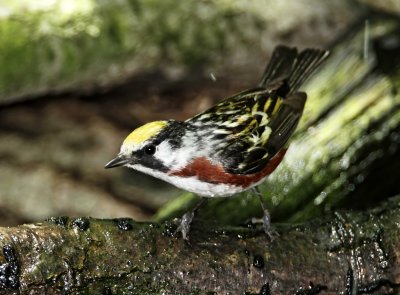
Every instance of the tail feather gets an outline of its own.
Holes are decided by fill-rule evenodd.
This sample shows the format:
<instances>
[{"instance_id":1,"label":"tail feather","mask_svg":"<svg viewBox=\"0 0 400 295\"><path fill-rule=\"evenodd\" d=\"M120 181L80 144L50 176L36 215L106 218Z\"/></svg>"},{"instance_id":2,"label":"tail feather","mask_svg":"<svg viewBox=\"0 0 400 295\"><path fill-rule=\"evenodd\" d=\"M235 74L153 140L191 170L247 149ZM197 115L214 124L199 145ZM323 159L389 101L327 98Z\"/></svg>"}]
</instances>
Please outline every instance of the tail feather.
<instances>
[{"instance_id":1,"label":"tail feather","mask_svg":"<svg viewBox=\"0 0 400 295\"><path fill-rule=\"evenodd\" d=\"M288 94L296 92L302 84L329 55L329 51L317 49L306 49L298 53L297 49L280 45L275 48L270 61L265 70L260 83L259 86L264 87L268 87L269 84L273 84L277 81L283 81L289 86Z\"/></svg>"},{"instance_id":2,"label":"tail feather","mask_svg":"<svg viewBox=\"0 0 400 295\"><path fill-rule=\"evenodd\" d=\"M288 79L288 82L291 88L291 93L297 91L304 81L309 78L312 74L329 55L329 51L317 49L306 49L299 54L293 65L291 74Z\"/></svg>"},{"instance_id":3,"label":"tail feather","mask_svg":"<svg viewBox=\"0 0 400 295\"><path fill-rule=\"evenodd\" d=\"M278 45L274 50L270 59L270 60L265 69L261 80L258 86L264 87L274 81L280 79L285 79L289 76L294 62L298 53L296 48L290 48L282 45Z\"/></svg>"}]
</instances>

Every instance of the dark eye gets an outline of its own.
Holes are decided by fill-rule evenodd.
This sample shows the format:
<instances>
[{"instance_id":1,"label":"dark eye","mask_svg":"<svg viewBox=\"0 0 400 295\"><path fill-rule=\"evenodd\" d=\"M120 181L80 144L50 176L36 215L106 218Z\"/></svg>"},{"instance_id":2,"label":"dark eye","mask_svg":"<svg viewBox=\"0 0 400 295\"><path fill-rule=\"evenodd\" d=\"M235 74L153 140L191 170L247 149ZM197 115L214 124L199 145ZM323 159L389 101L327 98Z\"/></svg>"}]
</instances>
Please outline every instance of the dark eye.
<instances>
[{"instance_id":1,"label":"dark eye","mask_svg":"<svg viewBox=\"0 0 400 295\"><path fill-rule=\"evenodd\" d=\"M144 152L149 155L154 155L154 154L156 151L156 146L154 145L149 145L144 148Z\"/></svg>"}]
</instances>

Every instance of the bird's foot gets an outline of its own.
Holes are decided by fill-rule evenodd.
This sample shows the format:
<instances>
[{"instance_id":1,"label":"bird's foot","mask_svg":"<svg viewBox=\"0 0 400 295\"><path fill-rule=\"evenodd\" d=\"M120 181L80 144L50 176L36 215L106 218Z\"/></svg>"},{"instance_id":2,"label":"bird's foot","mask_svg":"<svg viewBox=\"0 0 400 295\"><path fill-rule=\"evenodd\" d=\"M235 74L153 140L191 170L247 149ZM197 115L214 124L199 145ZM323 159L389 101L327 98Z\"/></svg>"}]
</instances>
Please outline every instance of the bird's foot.
<instances>
[{"instance_id":1,"label":"bird's foot","mask_svg":"<svg viewBox=\"0 0 400 295\"><path fill-rule=\"evenodd\" d=\"M188 236L190 228L191 223L194 217L194 213L196 213L192 210L188 212L187 212L181 217L180 222L175 232L176 235L179 232L181 232L182 236L183 239L187 241L188 241Z\"/></svg>"},{"instance_id":2,"label":"bird's foot","mask_svg":"<svg viewBox=\"0 0 400 295\"><path fill-rule=\"evenodd\" d=\"M270 220L271 220L269 212L266 208L263 201L263 197L261 192L258 187L253 187L253 192L258 196L260 203L260 204L263 210L263 215L262 219L252 218L252 223L254 224L258 223L262 223L264 231L270 239L272 242L276 236L280 235L272 228Z\"/></svg>"},{"instance_id":3,"label":"bird's foot","mask_svg":"<svg viewBox=\"0 0 400 295\"><path fill-rule=\"evenodd\" d=\"M188 236L191 224L195 214L197 211L207 200L206 198L201 198L190 211L186 212L182 217L178 226L175 232L175 234L181 231L182 237L185 241L189 240Z\"/></svg>"},{"instance_id":4,"label":"bird's foot","mask_svg":"<svg viewBox=\"0 0 400 295\"><path fill-rule=\"evenodd\" d=\"M262 218L252 218L251 221L254 224L260 224L261 222L264 231L270 239L272 242L275 238L275 237L279 236L278 232L274 229L272 228L270 220L270 215L268 211L269 210L264 210L264 213Z\"/></svg>"}]
</instances>

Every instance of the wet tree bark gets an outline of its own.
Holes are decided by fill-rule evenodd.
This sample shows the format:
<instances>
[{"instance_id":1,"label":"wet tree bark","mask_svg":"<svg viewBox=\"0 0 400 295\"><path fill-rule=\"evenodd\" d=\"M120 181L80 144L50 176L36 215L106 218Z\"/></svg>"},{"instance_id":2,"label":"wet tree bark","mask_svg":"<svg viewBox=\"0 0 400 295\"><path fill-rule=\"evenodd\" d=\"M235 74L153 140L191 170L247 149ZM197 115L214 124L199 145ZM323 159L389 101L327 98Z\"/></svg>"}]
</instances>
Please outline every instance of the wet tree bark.
<instances>
[{"instance_id":1,"label":"wet tree bark","mask_svg":"<svg viewBox=\"0 0 400 295\"><path fill-rule=\"evenodd\" d=\"M341 212L301 225L281 225L277 227L279 235L271 242L261 229L248 227L218 228L198 222L193 228L189 243L171 235L175 229L171 224L137 223L128 219L110 220L55 218L43 223L0 229L0 294L6 294L126 294L344 294L397 294L400 290L400 196L389 201L383 206L368 212Z\"/></svg>"}]
</instances>

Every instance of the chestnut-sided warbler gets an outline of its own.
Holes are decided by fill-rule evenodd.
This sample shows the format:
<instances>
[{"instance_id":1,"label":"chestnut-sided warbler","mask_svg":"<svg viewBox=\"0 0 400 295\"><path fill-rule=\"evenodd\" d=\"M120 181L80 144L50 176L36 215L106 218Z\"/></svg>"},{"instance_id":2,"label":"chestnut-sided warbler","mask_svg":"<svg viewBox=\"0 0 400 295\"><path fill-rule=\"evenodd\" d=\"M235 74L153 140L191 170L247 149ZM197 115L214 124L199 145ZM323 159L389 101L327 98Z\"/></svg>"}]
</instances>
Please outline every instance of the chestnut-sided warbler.
<instances>
[{"instance_id":1,"label":"chestnut-sided warbler","mask_svg":"<svg viewBox=\"0 0 400 295\"><path fill-rule=\"evenodd\" d=\"M288 140L296 128L303 111L306 100L306 93L297 91L299 87L328 56L328 51L316 49L306 49L300 52L295 48L277 46L274 51L270 61L265 70L258 87L246 90L223 100L209 109L185 121L166 120L150 122L134 130L124 141L117 157L105 165L106 169L123 165L163 180L183 189L194 193L202 197L228 197L255 187L262 182L278 166L285 154ZM194 210L183 216L179 228L186 240ZM268 211L264 208L264 229L270 234Z\"/></svg>"}]
</instances>

